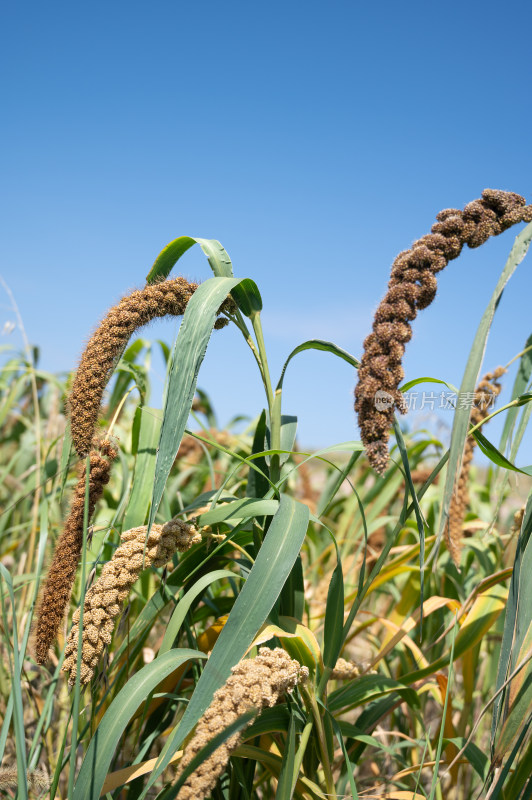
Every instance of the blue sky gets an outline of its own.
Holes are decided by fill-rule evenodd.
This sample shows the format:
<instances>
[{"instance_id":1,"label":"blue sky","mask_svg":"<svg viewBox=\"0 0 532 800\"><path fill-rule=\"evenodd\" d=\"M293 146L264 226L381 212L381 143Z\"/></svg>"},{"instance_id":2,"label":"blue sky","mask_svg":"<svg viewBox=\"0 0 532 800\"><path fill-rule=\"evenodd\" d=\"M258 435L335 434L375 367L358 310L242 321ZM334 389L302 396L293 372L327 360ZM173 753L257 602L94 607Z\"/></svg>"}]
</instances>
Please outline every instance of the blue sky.
<instances>
[{"instance_id":1,"label":"blue sky","mask_svg":"<svg viewBox=\"0 0 532 800\"><path fill-rule=\"evenodd\" d=\"M532 200L530 145L530 4L523 2L374 3L342 2L122 2L64 3L3 4L0 34L2 128L0 272L16 297L31 342L40 344L42 368L54 371L72 370L95 321L128 289L141 285L155 257L168 241L181 234L219 239L231 255L236 274L255 279L264 298L263 320L272 370L277 375L289 350L308 337L331 339L358 356L396 255L429 229L441 207L461 207L487 187L514 190ZM459 384L473 336L517 231L512 231L451 263L440 276L437 301L417 318L405 362L408 379L428 374ZM352 406L353 372L349 366L322 353L304 353L294 361L285 385L285 412L299 414L302 446L321 446L357 437ZM236 331L217 332L198 381L211 395L222 422L241 412L255 415L263 405L261 385L253 361ZM530 335L530 256L511 280L497 313L486 355L486 370L511 359ZM201 252L189 251L180 268L188 278L206 279L210 270ZM143 335L171 339L176 323L157 323ZM0 322L13 318L5 294L1 294ZM520 463L532 461L532 441L524 446ZM2 341L17 343L17 332Z\"/></svg>"}]
</instances>

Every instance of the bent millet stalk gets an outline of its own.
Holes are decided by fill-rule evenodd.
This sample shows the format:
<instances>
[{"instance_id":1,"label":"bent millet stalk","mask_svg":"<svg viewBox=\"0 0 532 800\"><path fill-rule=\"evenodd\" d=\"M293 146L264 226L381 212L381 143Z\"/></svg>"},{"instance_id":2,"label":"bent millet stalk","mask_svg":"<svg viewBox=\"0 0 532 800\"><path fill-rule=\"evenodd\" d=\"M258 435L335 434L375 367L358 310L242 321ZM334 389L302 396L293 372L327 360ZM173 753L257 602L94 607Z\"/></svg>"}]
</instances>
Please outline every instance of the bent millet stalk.
<instances>
[{"instance_id":1,"label":"bent millet stalk","mask_svg":"<svg viewBox=\"0 0 532 800\"><path fill-rule=\"evenodd\" d=\"M72 441L78 455L83 458L89 451L97 421L103 393L117 362L134 332L155 319L169 315L176 316L184 314L187 304L198 287L197 283L190 283L184 278L170 279L136 290L125 296L111 308L89 340L82 355L69 399ZM230 308L233 302L229 299L222 304L220 311ZM220 317L215 324L216 329L222 326L228 321Z\"/></svg>"},{"instance_id":2,"label":"bent millet stalk","mask_svg":"<svg viewBox=\"0 0 532 800\"><path fill-rule=\"evenodd\" d=\"M183 314L192 295L198 286L180 277L153 285L148 285L125 296L111 308L89 340L81 358L69 399L72 440L77 453L82 458L89 452L98 417L103 393L112 372L133 333L138 329L158 317Z\"/></svg>"},{"instance_id":3,"label":"bent millet stalk","mask_svg":"<svg viewBox=\"0 0 532 800\"><path fill-rule=\"evenodd\" d=\"M199 285L179 277L171 280L165 280L132 292L124 297L110 309L89 340L81 358L68 401L73 444L78 456L84 457L90 453L89 496L89 520L110 476L111 464L118 452L106 441L94 447L94 435L104 390L115 366L133 333L154 319L169 315L176 316L184 314L187 304ZM85 483L85 472L83 467L72 499L70 512L56 546L51 566L42 592L35 634L35 649L37 662L44 663L55 640L69 601L82 548ZM229 297L218 311L231 310L235 306ZM224 326L228 319L218 317L215 324L216 329Z\"/></svg>"},{"instance_id":4,"label":"bent millet stalk","mask_svg":"<svg viewBox=\"0 0 532 800\"><path fill-rule=\"evenodd\" d=\"M449 261L459 256L465 243L472 248L480 246L491 236L498 235L516 223L532 221L532 205L527 206L523 197L510 192L487 189L482 194L482 198L469 203L463 210L445 209L439 213L430 233L414 243L412 248L399 254L393 264L387 293L378 307L374 318L373 331L364 341L364 352L358 372L358 383L355 390L355 406L362 438L371 464L379 474L383 474L388 464L388 440L395 409L405 414L407 408L398 386L404 376L402 361L406 343L412 336L411 323L418 311L430 305L436 294L437 282L435 275L445 267ZM379 391L387 392L389 403L376 403L376 396Z\"/></svg>"}]
</instances>

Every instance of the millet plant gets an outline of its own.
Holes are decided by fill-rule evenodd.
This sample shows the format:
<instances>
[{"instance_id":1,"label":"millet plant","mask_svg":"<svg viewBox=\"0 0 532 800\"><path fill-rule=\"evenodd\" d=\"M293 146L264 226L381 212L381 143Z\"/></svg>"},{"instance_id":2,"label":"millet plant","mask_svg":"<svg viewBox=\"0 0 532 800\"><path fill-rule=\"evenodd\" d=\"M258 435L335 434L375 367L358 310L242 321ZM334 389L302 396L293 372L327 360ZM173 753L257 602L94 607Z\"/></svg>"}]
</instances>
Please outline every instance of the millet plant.
<instances>
[{"instance_id":1,"label":"millet plant","mask_svg":"<svg viewBox=\"0 0 532 800\"><path fill-rule=\"evenodd\" d=\"M234 277L229 256L218 241L179 237L160 253L141 288L113 306L91 336L72 381L41 372L35 352L11 353L1 373L0 587L2 648L0 662L0 796L79 799L210 798L217 800L357 798L521 798L531 798L532 646L532 504L512 480L517 472L527 481L532 469L514 466L531 408L532 341L479 382L486 339L503 287L526 253L532 237L532 223L519 233L472 345L459 391L475 395L474 408L456 406L449 449L431 434L402 430L393 410L405 411L404 392L423 379L403 383L402 358L418 311L432 303L437 274L467 244L473 248L516 223L532 221L532 207L514 193L489 190L463 210L441 211L431 232L398 257L360 361L337 345L314 338L291 351L276 383L272 382L261 322L262 300L254 280ZM296 444L297 418L283 414L282 399L292 360L309 348L340 359L357 372L356 403L362 438L305 454ZM255 360L265 393L265 408L240 431L217 426L214 402L197 387L198 374L214 327L236 325ZM199 285L169 275L181 256L197 243L205 254L215 276ZM131 338L143 325L166 315L184 316L174 347ZM163 410L149 406L149 364L154 346L160 348L168 364ZM514 360L520 362L508 404L494 411L493 403ZM485 437L491 417L506 414L498 448ZM472 455L476 446L491 460L488 469L475 468Z\"/></svg>"}]
</instances>

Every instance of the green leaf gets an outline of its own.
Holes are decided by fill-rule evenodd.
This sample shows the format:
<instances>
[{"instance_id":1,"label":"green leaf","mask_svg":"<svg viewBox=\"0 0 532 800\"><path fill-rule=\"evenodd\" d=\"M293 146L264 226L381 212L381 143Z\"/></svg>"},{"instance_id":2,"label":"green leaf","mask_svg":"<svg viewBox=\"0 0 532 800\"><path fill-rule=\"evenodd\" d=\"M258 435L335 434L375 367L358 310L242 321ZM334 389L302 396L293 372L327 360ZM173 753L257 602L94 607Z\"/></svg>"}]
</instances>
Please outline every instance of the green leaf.
<instances>
[{"instance_id":1,"label":"green leaf","mask_svg":"<svg viewBox=\"0 0 532 800\"><path fill-rule=\"evenodd\" d=\"M206 659L206 655L198 651L190 649L171 650L144 667L128 681L112 702L92 737L75 784L72 800L98 800L113 758L114 753L127 724L141 704L156 687L163 680L186 661L197 658Z\"/></svg>"},{"instance_id":2,"label":"green leaf","mask_svg":"<svg viewBox=\"0 0 532 800\"><path fill-rule=\"evenodd\" d=\"M136 376L127 370L127 366L133 364L142 351L146 349L149 355L150 344L142 338L138 338L131 343L124 352L115 369L115 380L109 401L109 406L110 414L112 414L125 394L132 379L135 380ZM147 381L146 374L144 374L144 380L147 387Z\"/></svg>"},{"instance_id":3,"label":"green leaf","mask_svg":"<svg viewBox=\"0 0 532 800\"><path fill-rule=\"evenodd\" d=\"M279 450L271 451L279 454L278 462L280 466L287 461L294 448L297 430L297 416L285 415L281 415L280 442ZM266 430L266 436L267 450L270 450L271 444L269 420ZM269 468L271 459L270 455L266 455L266 462Z\"/></svg>"},{"instance_id":4,"label":"green leaf","mask_svg":"<svg viewBox=\"0 0 532 800\"><path fill-rule=\"evenodd\" d=\"M415 691L399 681L380 674L368 674L347 683L330 694L327 705L331 713L338 712L362 705L390 693L398 693L412 708L419 707L419 700Z\"/></svg>"},{"instance_id":5,"label":"green leaf","mask_svg":"<svg viewBox=\"0 0 532 800\"><path fill-rule=\"evenodd\" d=\"M527 352L524 352L520 360L519 366L512 390L511 397L511 401L523 394L528 386L532 375L532 349ZM523 411L514 437L511 446L509 457L511 461L515 460L520 445L532 410L532 406L528 405ZM499 450L504 453L513 431L516 423L518 414L517 407L508 409L499 445ZM527 339L524 350L532 346L532 334ZM504 476L505 482L508 476Z\"/></svg>"},{"instance_id":6,"label":"green leaf","mask_svg":"<svg viewBox=\"0 0 532 800\"><path fill-rule=\"evenodd\" d=\"M420 639L422 636L423 617L424 587L425 533L424 531L425 524L411 475L406 447L402 433L396 417L394 417L394 430L402 461L405 472L407 485L412 498L419 536L420 546L420 607L421 611L420 622Z\"/></svg>"},{"instance_id":7,"label":"green leaf","mask_svg":"<svg viewBox=\"0 0 532 800\"><path fill-rule=\"evenodd\" d=\"M359 796L357 790L353 772L353 765L351 761L346 747L340 722L333 717L328 708L319 702L328 718L340 745L342 751L348 779L351 792L352 800L358 800ZM354 737L363 740L371 745L380 744L372 737L362 735Z\"/></svg>"},{"instance_id":8,"label":"green leaf","mask_svg":"<svg viewBox=\"0 0 532 800\"><path fill-rule=\"evenodd\" d=\"M525 256L532 240L532 224L530 222L516 238L503 271L478 327L468 359L460 388L460 393L470 393L474 391L485 351L489 331L499 302L506 284L519 264ZM449 518L449 510L457 476L459 472L464 447L469 427L470 409L464 402L463 407L459 404L456 409L454 415L448 466L444 488L438 533L438 541L440 540Z\"/></svg>"},{"instance_id":9,"label":"green leaf","mask_svg":"<svg viewBox=\"0 0 532 800\"><path fill-rule=\"evenodd\" d=\"M265 500L253 498L243 498L229 503L223 503L212 510L199 515L198 522L201 526L217 524L221 522L226 522L231 519L238 520L248 519L263 515L274 515L279 506L279 501L271 499Z\"/></svg>"},{"instance_id":10,"label":"green leaf","mask_svg":"<svg viewBox=\"0 0 532 800\"><path fill-rule=\"evenodd\" d=\"M532 466L520 468L516 467L509 459L507 459L478 429L471 434L477 442L482 452L495 464L509 470L532 476Z\"/></svg>"},{"instance_id":11,"label":"green leaf","mask_svg":"<svg viewBox=\"0 0 532 800\"><path fill-rule=\"evenodd\" d=\"M226 570L216 570L205 575L199 578L179 602L173 612L170 620L166 626L165 634L158 653L159 657L170 650L176 638L190 608L195 599L204 592L205 588L217 580L232 578L233 579L240 579L243 577Z\"/></svg>"},{"instance_id":12,"label":"green leaf","mask_svg":"<svg viewBox=\"0 0 532 800\"><path fill-rule=\"evenodd\" d=\"M320 517L326 513L330 505L336 496L340 488L348 476L355 464L362 454L362 450L358 449L353 452L346 466L339 471L332 472L331 476L326 485L318 502L317 511L317 516Z\"/></svg>"},{"instance_id":13,"label":"green leaf","mask_svg":"<svg viewBox=\"0 0 532 800\"><path fill-rule=\"evenodd\" d=\"M170 736L142 798L168 764L172 756L209 706L215 691L223 685L231 673L231 669L244 655L264 623L276 600L301 548L307 531L309 516L308 508L283 494L278 511L274 516L256 560L220 634L180 723Z\"/></svg>"},{"instance_id":14,"label":"green leaf","mask_svg":"<svg viewBox=\"0 0 532 800\"><path fill-rule=\"evenodd\" d=\"M276 388L277 391L282 389L286 370L292 358L303 351L311 349L329 352L345 361L356 368L358 368L360 362L353 356L342 348L328 341L317 339L311 339L301 344L294 349L287 358L282 370L280 378Z\"/></svg>"},{"instance_id":15,"label":"green leaf","mask_svg":"<svg viewBox=\"0 0 532 800\"><path fill-rule=\"evenodd\" d=\"M215 276L222 277L233 277L231 260L219 241L194 237L182 236L169 243L161 252L155 261L146 279L148 284L167 278L174 266L182 255L195 244L198 243L206 256Z\"/></svg>"},{"instance_id":16,"label":"green leaf","mask_svg":"<svg viewBox=\"0 0 532 800\"><path fill-rule=\"evenodd\" d=\"M183 435L192 404L199 370L204 358L219 307L230 292L240 281L234 278L221 277L210 279L200 285L188 303L174 348L169 370L165 400L165 406L156 462L152 504L148 526L152 525L161 501L164 488L177 454Z\"/></svg>"},{"instance_id":17,"label":"green leaf","mask_svg":"<svg viewBox=\"0 0 532 800\"><path fill-rule=\"evenodd\" d=\"M323 659L325 667L333 669L336 664L343 642L344 595L344 586L342 565L340 553L335 539L332 537L335 544L337 563L332 575L328 590L325 615L324 629Z\"/></svg>"},{"instance_id":18,"label":"green leaf","mask_svg":"<svg viewBox=\"0 0 532 800\"><path fill-rule=\"evenodd\" d=\"M434 383L444 385L448 387L453 393L458 393L458 389L452 384L442 380L430 377L424 376L410 381L401 386L400 390L404 393L408 391L415 386L424 383Z\"/></svg>"},{"instance_id":19,"label":"green leaf","mask_svg":"<svg viewBox=\"0 0 532 800\"><path fill-rule=\"evenodd\" d=\"M532 494L528 499L518 540L512 578L510 584L496 685L496 692L500 689L505 681L523 659L532 644ZM532 665L530 661L513 679L494 702L492 729L492 758L501 758L510 748L522 729L524 721L531 711L532 699Z\"/></svg>"},{"instance_id":20,"label":"green leaf","mask_svg":"<svg viewBox=\"0 0 532 800\"><path fill-rule=\"evenodd\" d=\"M117 364L115 371L119 377L126 376L124 384L117 382L116 388L124 386L124 395L131 378L133 378L134 384L139 391L141 404L145 404L148 390L148 382L146 373L144 368L136 364L127 362L123 360ZM116 398L116 405L121 400L123 395Z\"/></svg>"},{"instance_id":21,"label":"green leaf","mask_svg":"<svg viewBox=\"0 0 532 800\"><path fill-rule=\"evenodd\" d=\"M132 433L132 451L136 456L132 487L129 502L124 518L123 529L127 530L144 524L150 505L153 489L153 483L155 471L156 449L161 427L160 410L141 406L136 409L134 417Z\"/></svg>"},{"instance_id":22,"label":"green leaf","mask_svg":"<svg viewBox=\"0 0 532 800\"><path fill-rule=\"evenodd\" d=\"M295 730L294 717L291 715L287 740L284 750L283 759L276 792L275 800L291 800L295 787L297 779L297 774L294 775L295 759Z\"/></svg>"},{"instance_id":23,"label":"green leaf","mask_svg":"<svg viewBox=\"0 0 532 800\"><path fill-rule=\"evenodd\" d=\"M470 742L465 748L463 754L480 777L483 782L486 780L489 770L490 763L487 755L474 743ZM462 737L454 738L443 738L444 747L450 743L455 745L458 751L462 751L467 740Z\"/></svg>"},{"instance_id":24,"label":"green leaf","mask_svg":"<svg viewBox=\"0 0 532 800\"><path fill-rule=\"evenodd\" d=\"M262 310L263 305L261 295L255 282L250 279L244 279L232 290L231 295L244 315L250 317Z\"/></svg>"},{"instance_id":25,"label":"green leaf","mask_svg":"<svg viewBox=\"0 0 532 800\"><path fill-rule=\"evenodd\" d=\"M269 484L265 476L256 470L250 467L247 482L246 493L248 497L263 497L269 489ZM263 452L265 448L267 420L267 415L265 410L263 410L257 422L254 435L251 456ZM254 460L254 464L266 475L269 476L269 471L265 457L261 457Z\"/></svg>"},{"instance_id":26,"label":"green leaf","mask_svg":"<svg viewBox=\"0 0 532 800\"><path fill-rule=\"evenodd\" d=\"M291 617L300 621L302 620L305 607L305 597L303 569L301 555L298 556L281 592L279 606L279 613L284 616Z\"/></svg>"}]
</instances>

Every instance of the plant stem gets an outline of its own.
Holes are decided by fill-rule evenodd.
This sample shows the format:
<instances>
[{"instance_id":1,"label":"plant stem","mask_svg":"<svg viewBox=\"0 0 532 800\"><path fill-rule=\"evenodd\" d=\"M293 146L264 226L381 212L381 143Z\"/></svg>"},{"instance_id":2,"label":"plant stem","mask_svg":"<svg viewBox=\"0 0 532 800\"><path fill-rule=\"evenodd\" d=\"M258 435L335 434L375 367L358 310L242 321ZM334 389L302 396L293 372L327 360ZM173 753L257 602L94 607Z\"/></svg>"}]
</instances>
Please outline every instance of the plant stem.
<instances>
[{"instance_id":1,"label":"plant stem","mask_svg":"<svg viewBox=\"0 0 532 800\"><path fill-rule=\"evenodd\" d=\"M263 334L259 311L252 314L251 320L256 339L265 380L265 387L267 396L268 406L271 413L273 406L274 398L269 371Z\"/></svg>"},{"instance_id":2,"label":"plant stem","mask_svg":"<svg viewBox=\"0 0 532 800\"><path fill-rule=\"evenodd\" d=\"M301 692L307 706L311 711L317 735L326 788L327 795L330 800L337 800L336 790L331 767L325 734L323 726L323 721L313 689L301 687Z\"/></svg>"},{"instance_id":3,"label":"plant stem","mask_svg":"<svg viewBox=\"0 0 532 800\"><path fill-rule=\"evenodd\" d=\"M267 358L261 322L260 315L257 311L251 318L264 373L264 382L266 390L270 421L270 450L279 450L281 443L281 390L279 389L274 393L272 387ZM279 454L276 453L271 455L270 468L270 478L275 484L280 479L280 463Z\"/></svg>"},{"instance_id":4,"label":"plant stem","mask_svg":"<svg viewBox=\"0 0 532 800\"><path fill-rule=\"evenodd\" d=\"M253 354L259 368L267 399L268 408L270 415L270 419L272 419L272 415L274 400L266 353L259 312L255 312L251 318L253 327L257 341L257 347L239 310L234 314L226 314L236 325L242 333ZM272 448L275 448L272 442Z\"/></svg>"},{"instance_id":5,"label":"plant stem","mask_svg":"<svg viewBox=\"0 0 532 800\"><path fill-rule=\"evenodd\" d=\"M228 315L241 331L257 362L265 389L270 421L270 450L279 450L281 442L281 389L273 392L267 357L261 321L259 312L254 312L250 317L256 340L256 346L241 314L238 310L234 315ZM270 477L274 484L280 479L280 462L278 454L272 454L270 465Z\"/></svg>"}]
</instances>

